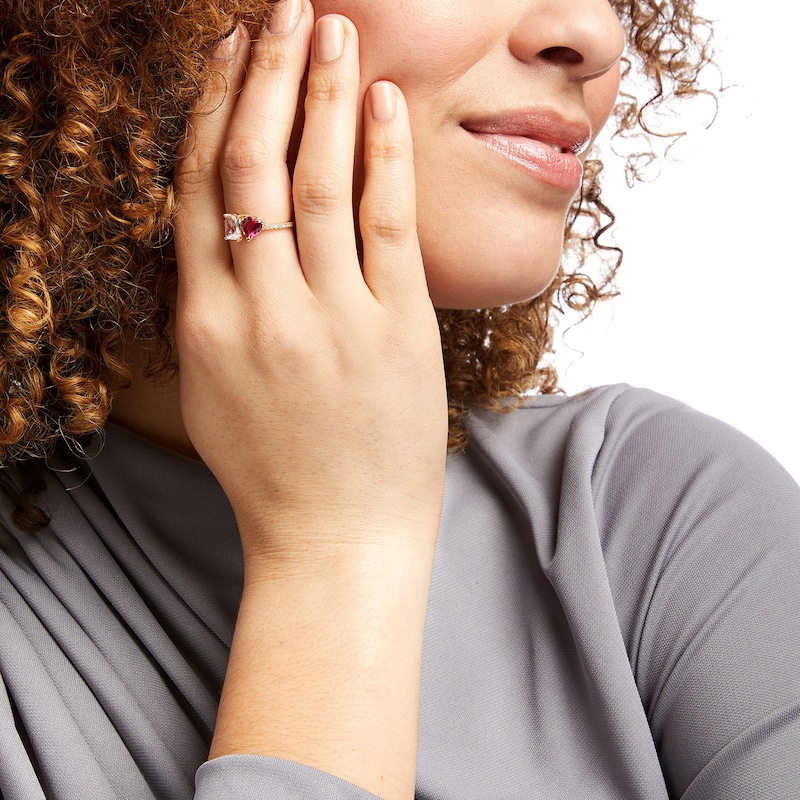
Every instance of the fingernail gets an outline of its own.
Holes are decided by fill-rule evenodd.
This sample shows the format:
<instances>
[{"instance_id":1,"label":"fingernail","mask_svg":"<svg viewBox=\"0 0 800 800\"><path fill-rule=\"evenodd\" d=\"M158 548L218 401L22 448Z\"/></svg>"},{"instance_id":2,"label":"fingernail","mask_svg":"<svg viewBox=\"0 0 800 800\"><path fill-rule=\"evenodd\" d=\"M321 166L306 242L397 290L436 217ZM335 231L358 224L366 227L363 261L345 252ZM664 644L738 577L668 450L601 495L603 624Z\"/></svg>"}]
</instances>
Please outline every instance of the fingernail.
<instances>
[{"instance_id":1,"label":"fingernail","mask_svg":"<svg viewBox=\"0 0 800 800\"><path fill-rule=\"evenodd\" d=\"M238 33L240 29L239 24L219 42L210 55L211 60L216 60L221 61L228 60L235 49L238 41Z\"/></svg>"},{"instance_id":2,"label":"fingernail","mask_svg":"<svg viewBox=\"0 0 800 800\"><path fill-rule=\"evenodd\" d=\"M315 57L318 63L327 63L341 57L344 47L344 27L342 21L336 17L326 16L320 18L316 24Z\"/></svg>"},{"instance_id":3,"label":"fingernail","mask_svg":"<svg viewBox=\"0 0 800 800\"><path fill-rule=\"evenodd\" d=\"M286 35L292 33L296 28L302 15L303 9L303 0L281 0L272 7L272 12L268 22L267 29L270 34L275 35Z\"/></svg>"},{"instance_id":4,"label":"fingernail","mask_svg":"<svg viewBox=\"0 0 800 800\"><path fill-rule=\"evenodd\" d=\"M396 102L394 90L391 84L384 82L378 82L370 85L370 95L369 99L372 118L379 121L389 121L394 117L396 109Z\"/></svg>"}]
</instances>

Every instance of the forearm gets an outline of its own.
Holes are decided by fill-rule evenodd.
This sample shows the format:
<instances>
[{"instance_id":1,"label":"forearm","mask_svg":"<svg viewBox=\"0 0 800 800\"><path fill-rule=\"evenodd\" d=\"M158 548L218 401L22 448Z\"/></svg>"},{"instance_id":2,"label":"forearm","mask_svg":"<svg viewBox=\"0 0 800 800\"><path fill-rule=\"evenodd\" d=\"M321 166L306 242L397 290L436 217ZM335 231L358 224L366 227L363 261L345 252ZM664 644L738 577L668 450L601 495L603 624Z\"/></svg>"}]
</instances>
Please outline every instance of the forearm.
<instances>
[{"instance_id":1,"label":"forearm","mask_svg":"<svg viewBox=\"0 0 800 800\"><path fill-rule=\"evenodd\" d=\"M211 754L258 753L298 761L325 770L391 800L412 799L414 790L422 635L444 480L448 430L448 406L439 327L428 289L416 227L415 173L408 108L398 87L379 80L362 95L358 34L352 22L336 14L316 17L308 3L277 3L270 23L281 35L263 29L254 42L243 24L217 48L206 93L193 117L175 181L181 205L175 228L179 269L176 330L181 366L181 418L194 448L218 480L236 514L244 552L245 584ZM295 220L295 231L275 230L251 243L220 244L220 211L256 210L278 220ZM302 143L292 170L285 160L303 86ZM363 139L363 189L354 205L353 160L358 129ZM358 238L353 227L353 208L359 211Z\"/></svg>"},{"instance_id":2,"label":"forearm","mask_svg":"<svg viewBox=\"0 0 800 800\"><path fill-rule=\"evenodd\" d=\"M361 551L345 558L330 559L321 570L252 573L246 579L210 757L241 753L269 755L308 764L343 778L389 800L413 799L416 768L420 667L424 624L433 557L433 536L429 545L407 545Z\"/></svg>"}]
</instances>

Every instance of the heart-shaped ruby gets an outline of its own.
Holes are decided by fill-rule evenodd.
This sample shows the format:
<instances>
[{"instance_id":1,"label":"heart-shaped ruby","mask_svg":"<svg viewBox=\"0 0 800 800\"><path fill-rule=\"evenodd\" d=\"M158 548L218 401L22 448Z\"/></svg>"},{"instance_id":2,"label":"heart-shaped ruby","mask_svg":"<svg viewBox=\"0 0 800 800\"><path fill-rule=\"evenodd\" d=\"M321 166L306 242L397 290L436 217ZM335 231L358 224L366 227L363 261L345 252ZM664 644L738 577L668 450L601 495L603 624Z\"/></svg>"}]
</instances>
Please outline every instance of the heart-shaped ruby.
<instances>
[{"instance_id":1,"label":"heart-shaped ruby","mask_svg":"<svg viewBox=\"0 0 800 800\"><path fill-rule=\"evenodd\" d=\"M249 240L253 238L261 232L263 227L262 223L258 218L250 216L244 216L241 221L241 229L246 239Z\"/></svg>"}]
</instances>

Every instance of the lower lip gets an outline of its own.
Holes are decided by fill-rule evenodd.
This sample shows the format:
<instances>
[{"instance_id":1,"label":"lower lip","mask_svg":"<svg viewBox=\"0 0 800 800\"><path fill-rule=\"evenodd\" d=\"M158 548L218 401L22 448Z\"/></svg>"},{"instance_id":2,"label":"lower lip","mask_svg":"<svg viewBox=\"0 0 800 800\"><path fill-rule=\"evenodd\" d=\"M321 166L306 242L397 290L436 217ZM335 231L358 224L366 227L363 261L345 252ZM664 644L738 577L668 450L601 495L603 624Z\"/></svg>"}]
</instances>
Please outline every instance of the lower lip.
<instances>
[{"instance_id":1,"label":"lower lip","mask_svg":"<svg viewBox=\"0 0 800 800\"><path fill-rule=\"evenodd\" d=\"M547 185L574 193L580 188L583 175L583 166L579 159L572 152L558 152L546 144L526 137L491 133L479 133L467 131L474 137L484 144L484 146L523 168Z\"/></svg>"}]
</instances>

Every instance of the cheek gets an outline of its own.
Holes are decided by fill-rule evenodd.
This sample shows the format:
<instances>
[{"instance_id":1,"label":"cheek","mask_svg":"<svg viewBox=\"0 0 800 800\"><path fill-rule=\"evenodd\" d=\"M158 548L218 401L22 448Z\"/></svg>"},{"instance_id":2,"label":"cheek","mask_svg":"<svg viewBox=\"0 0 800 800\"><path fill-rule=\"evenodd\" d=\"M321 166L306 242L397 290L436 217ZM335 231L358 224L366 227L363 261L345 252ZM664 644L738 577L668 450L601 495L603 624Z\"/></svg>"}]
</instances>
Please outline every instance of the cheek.
<instances>
[{"instance_id":1,"label":"cheek","mask_svg":"<svg viewBox=\"0 0 800 800\"><path fill-rule=\"evenodd\" d=\"M405 93L425 94L449 83L464 72L466 67L478 60L484 52L479 40L486 38L485 9L479 8L483 0L380 0L315 0L314 7L317 17L327 14L340 14L349 18L359 31L362 80L363 88L377 80L387 79L397 83Z\"/></svg>"},{"instance_id":2,"label":"cheek","mask_svg":"<svg viewBox=\"0 0 800 800\"><path fill-rule=\"evenodd\" d=\"M592 129L596 136L609 119L617 100L620 83L620 66L618 62L614 67L602 76L586 85L586 99L587 107L591 120Z\"/></svg>"}]
</instances>

